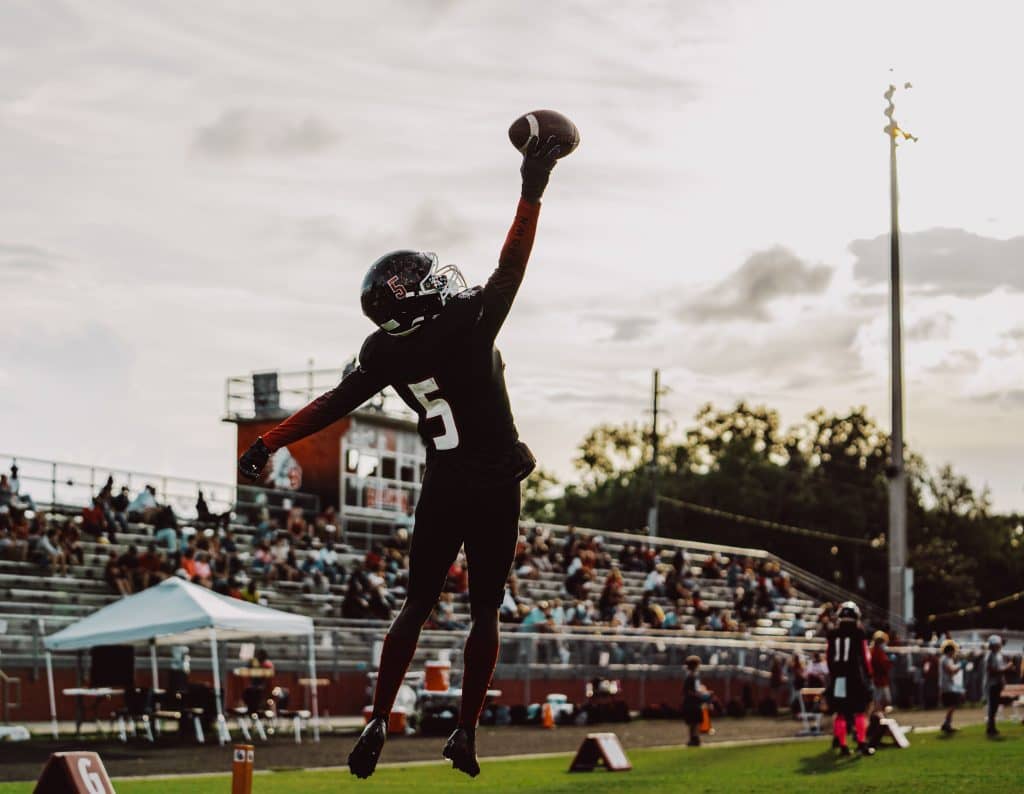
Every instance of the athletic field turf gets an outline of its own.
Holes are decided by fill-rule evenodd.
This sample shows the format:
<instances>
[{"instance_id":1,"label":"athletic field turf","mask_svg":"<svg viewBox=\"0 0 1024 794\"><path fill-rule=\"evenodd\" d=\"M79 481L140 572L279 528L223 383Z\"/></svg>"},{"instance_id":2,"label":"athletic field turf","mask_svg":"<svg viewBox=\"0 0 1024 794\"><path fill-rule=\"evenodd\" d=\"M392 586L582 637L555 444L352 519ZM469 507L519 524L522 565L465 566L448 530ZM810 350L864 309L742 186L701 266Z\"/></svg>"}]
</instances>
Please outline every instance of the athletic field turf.
<instances>
[{"instance_id":1,"label":"athletic field turf","mask_svg":"<svg viewBox=\"0 0 1024 794\"><path fill-rule=\"evenodd\" d=\"M341 791L378 792L412 792L416 794L468 790L480 792L567 792L593 794L600 792L760 792L892 792L973 792L1024 792L1024 726L1006 723L1000 740L986 739L980 726L966 728L949 739L937 733L911 734L912 747L906 750L882 749L874 758L839 758L828 749L828 740L722 747L626 750L635 769L624 773L594 772L568 775L569 756L484 762L482 776L472 781L442 765L383 767L368 781L357 781L344 771L284 771L256 775L252 794L334 794ZM136 781L114 781L118 794L227 794L230 790L230 776L218 776ZM0 794L31 793L31 783L0 783Z\"/></svg>"}]
</instances>

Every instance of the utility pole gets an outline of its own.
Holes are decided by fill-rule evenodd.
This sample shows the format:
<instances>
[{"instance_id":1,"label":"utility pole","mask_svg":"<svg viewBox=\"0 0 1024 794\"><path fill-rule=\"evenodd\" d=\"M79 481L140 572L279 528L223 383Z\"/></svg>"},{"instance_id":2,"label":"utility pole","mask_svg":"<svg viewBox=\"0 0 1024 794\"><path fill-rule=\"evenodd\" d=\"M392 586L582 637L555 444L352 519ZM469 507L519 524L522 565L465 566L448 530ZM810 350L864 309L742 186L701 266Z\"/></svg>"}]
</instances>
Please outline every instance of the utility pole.
<instances>
[{"instance_id":1,"label":"utility pole","mask_svg":"<svg viewBox=\"0 0 1024 794\"><path fill-rule=\"evenodd\" d=\"M657 483L658 473L659 433L658 429L659 397L666 392L660 388L660 371L656 368L653 372L652 395L652 403L651 456L649 464L649 470L651 485L651 497L647 525L651 536L658 536L658 487Z\"/></svg>"},{"instance_id":2,"label":"utility pole","mask_svg":"<svg viewBox=\"0 0 1024 794\"><path fill-rule=\"evenodd\" d=\"M912 619L912 573L907 571L907 487L904 458L903 417L902 311L898 203L897 159L896 154L898 137L916 141L915 137L900 129L894 115L895 107L893 99L897 86L890 84L884 96L888 103L885 114L890 120L883 130L889 138L890 191L891 325L891 402L892 420L890 460L887 470L889 481L889 529L888 533L889 593L889 606L890 620L895 630L905 636L906 622Z\"/></svg>"}]
</instances>

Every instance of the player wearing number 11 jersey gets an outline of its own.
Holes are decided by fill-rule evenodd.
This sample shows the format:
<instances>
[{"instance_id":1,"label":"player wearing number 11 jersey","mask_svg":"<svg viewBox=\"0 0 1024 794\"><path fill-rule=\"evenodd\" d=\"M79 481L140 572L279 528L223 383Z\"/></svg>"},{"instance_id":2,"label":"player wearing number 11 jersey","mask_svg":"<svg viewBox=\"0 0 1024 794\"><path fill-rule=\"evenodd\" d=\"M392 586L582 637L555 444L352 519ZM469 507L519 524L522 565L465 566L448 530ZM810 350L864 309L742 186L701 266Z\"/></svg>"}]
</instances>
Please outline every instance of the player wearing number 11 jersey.
<instances>
[{"instance_id":1,"label":"player wearing number 11 jersey","mask_svg":"<svg viewBox=\"0 0 1024 794\"><path fill-rule=\"evenodd\" d=\"M386 737L389 713L416 647L421 628L436 603L451 564L464 543L468 562L472 627L466 640L459 725L443 750L455 767L474 777L479 771L475 750L475 729L499 652L498 611L517 543L521 480L534 469L534 457L518 437L505 386L502 359L494 344L523 278L534 239L542 195L560 150L552 139L529 146L522 165L522 196L495 271L483 287L468 289L457 267L439 267L435 254L396 250L373 263L363 282L361 301L364 313L380 327L363 343L358 364L338 385L262 436L241 458L238 466L245 477L256 478L273 451L318 431L351 412L389 384L418 415L418 430L427 448L427 464L415 518L407 599L384 639L371 719L348 759L351 773L364 778L373 773Z\"/></svg>"},{"instance_id":2,"label":"player wearing number 11 jersey","mask_svg":"<svg viewBox=\"0 0 1024 794\"><path fill-rule=\"evenodd\" d=\"M872 670L866 635L860 623L860 610L853 601L841 603L837 616L839 624L827 634L827 661L829 672L829 681L826 696L830 711L834 715L833 730L833 747L840 749L842 755L850 755L847 743L847 731L852 728L857 738L859 752L865 755L873 755L875 751L867 740L867 719L864 713L871 699L870 686Z\"/></svg>"}]
</instances>

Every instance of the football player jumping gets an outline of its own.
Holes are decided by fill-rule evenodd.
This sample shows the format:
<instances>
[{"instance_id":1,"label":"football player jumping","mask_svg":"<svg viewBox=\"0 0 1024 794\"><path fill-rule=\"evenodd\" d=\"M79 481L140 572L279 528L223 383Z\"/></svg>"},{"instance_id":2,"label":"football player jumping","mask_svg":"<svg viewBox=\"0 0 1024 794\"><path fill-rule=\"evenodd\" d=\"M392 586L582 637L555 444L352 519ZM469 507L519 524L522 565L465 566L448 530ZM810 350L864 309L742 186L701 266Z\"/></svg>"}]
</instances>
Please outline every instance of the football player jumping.
<instances>
[{"instance_id":1,"label":"football player jumping","mask_svg":"<svg viewBox=\"0 0 1024 794\"><path fill-rule=\"evenodd\" d=\"M453 266L440 267L436 255L406 250L389 253L372 264L362 284L361 305L366 316L380 327L363 342L358 365L333 388L262 436L240 457L239 470L247 478L256 479L272 453L343 418L389 384L418 416L418 430L427 448L427 464L415 516L407 598L384 638L371 718L347 760L351 773L363 779L373 774L386 738L390 710L416 648L420 631L441 593L449 567L464 543L468 562L472 626L465 643L461 706L458 726L446 743L442 754L470 777L479 774L475 745L475 731L499 650L498 611L517 543L521 482L533 469L536 461L527 446L519 440L505 385L502 359L494 344L523 279L533 242L543 193L561 148L554 137L530 142L522 161L522 195L494 273L483 287L467 288L461 273Z\"/></svg>"}]
</instances>

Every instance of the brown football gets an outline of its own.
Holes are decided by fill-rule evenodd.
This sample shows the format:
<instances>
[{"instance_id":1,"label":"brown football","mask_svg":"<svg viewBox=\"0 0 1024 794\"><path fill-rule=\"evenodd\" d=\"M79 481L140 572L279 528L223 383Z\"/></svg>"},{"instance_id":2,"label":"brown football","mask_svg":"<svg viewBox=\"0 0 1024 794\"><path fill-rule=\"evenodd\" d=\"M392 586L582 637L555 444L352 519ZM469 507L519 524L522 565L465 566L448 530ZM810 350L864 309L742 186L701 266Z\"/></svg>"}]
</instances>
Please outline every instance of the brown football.
<instances>
[{"instance_id":1,"label":"brown football","mask_svg":"<svg viewBox=\"0 0 1024 794\"><path fill-rule=\"evenodd\" d=\"M535 139L545 141L553 136L560 146L559 158L567 156L578 146L580 138L578 130L571 120L562 114L552 110L536 110L517 118L509 128L509 138L515 148L524 154Z\"/></svg>"}]
</instances>

